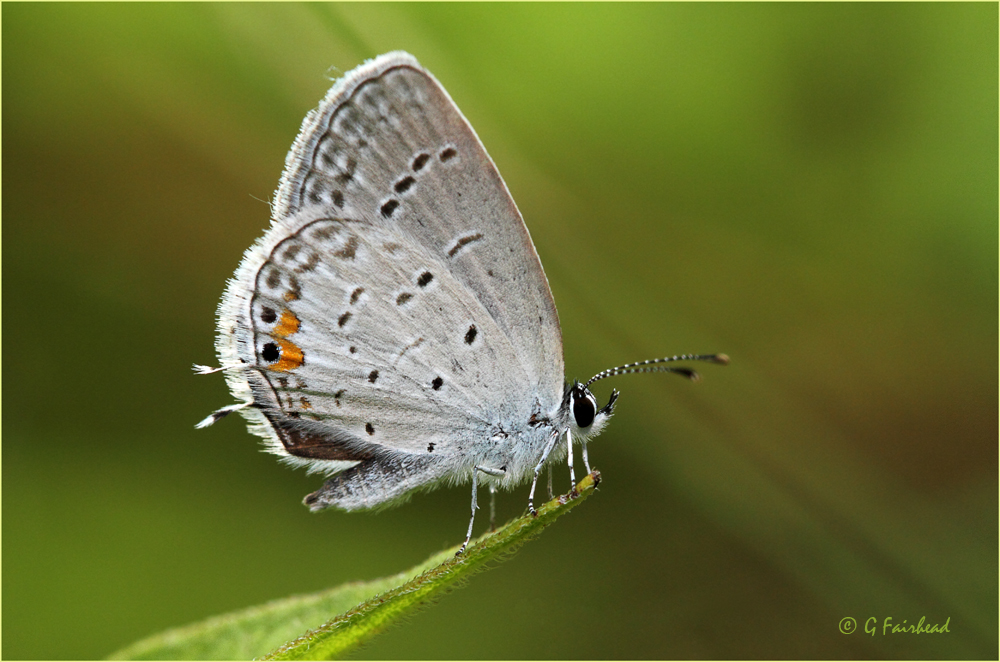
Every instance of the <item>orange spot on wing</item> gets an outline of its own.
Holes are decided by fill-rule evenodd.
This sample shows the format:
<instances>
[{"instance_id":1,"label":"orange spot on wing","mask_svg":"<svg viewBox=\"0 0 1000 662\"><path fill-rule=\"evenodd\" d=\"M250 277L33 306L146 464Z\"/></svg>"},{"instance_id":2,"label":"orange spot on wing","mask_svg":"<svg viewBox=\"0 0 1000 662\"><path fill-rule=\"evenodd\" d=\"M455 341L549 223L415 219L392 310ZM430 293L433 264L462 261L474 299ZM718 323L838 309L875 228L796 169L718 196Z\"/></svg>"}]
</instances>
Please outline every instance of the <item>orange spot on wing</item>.
<instances>
[{"instance_id":1,"label":"orange spot on wing","mask_svg":"<svg viewBox=\"0 0 1000 662\"><path fill-rule=\"evenodd\" d=\"M289 371L300 367L304 362L304 354L300 347L288 340L287 337L296 333L300 327L300 321L290 309L283 309L278 323L269 335L275 339L280 347L280 359L275 363L269 366L270 370L277 371Z\"/></svg>"},{"instance_id":2,"label":"orange spot on wing","mask_svg":"<svg viewBox=\"0 0 1000 662\"><path fill-rule=\"evenodd\" d=\"M301 366L304 361L304 356L302 351L298 346L287 340L279 338L277 340L281 347L280 352L281 358L276 363L271 365L270 369L276 371L287 371L295 369Z\"/></svg>"},{"instance_id":3,"label":"orange spot on wing","mask_svg":"<svg viewBox=\"0 0 1000 662\"><path fill-rule=\"evenodd\" d=\"M275 328L272 334L276 339L286 338L299 330L300 322L296 315L288 309L283 309L280 320L278 324Z\"/></svg>"}]
</instances>

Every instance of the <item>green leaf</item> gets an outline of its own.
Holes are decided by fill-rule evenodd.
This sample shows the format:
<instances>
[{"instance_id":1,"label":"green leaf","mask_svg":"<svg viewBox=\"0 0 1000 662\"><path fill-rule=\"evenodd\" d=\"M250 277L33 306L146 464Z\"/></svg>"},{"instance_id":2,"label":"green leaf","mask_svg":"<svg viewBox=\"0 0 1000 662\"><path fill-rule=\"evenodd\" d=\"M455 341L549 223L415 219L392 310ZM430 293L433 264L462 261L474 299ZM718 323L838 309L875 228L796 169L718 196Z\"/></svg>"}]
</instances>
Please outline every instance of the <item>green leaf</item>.
<instances>
[{"instance_id":1,"label":"green leaf","mask_svg":"<svg viewBox=\"0 0 1000 662\"><path fill-rule=\"evenodd\" d=\"M286 598L161 633L135 643L115 653L109 659L248 659L260 656L273 660L333 659L343 655L385 629L402 617L412 613L479 571L488 568L491 561L501 562L520 546L592 493L600 480L600 474L595 471L583 479L571 493L555 498L539 508L536 516L524 515L473 542L462 556L456 556L457 546L434 555L422 564L396 575L365 582L353 582L317 593Z\"/></svg>"}]
</instances>

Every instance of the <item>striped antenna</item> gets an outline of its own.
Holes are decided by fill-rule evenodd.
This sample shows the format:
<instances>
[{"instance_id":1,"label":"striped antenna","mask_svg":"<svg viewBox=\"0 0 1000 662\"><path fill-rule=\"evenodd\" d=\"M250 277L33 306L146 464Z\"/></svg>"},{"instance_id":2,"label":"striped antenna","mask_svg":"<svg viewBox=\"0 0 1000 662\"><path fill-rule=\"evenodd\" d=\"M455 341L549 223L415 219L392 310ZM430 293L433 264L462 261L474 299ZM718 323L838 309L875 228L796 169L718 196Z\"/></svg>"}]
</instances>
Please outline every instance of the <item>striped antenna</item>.
<instances>
[{"instance_id":1,"label":"striped antenna","mask_svg":"<svg viewBox=\"0 0 1000 662\"><path fill-rule=\"evenodd\" d=\"M623 374L653 372L673 372L687 377L693 381L698 381L700 377L697 372L688 368L654 365L678 361L702 361L725 365L729 363L729 358L726 354L696 355L687 354L649 360L627 364L600 372L587 381L584 387L588 387L593 383L605 378Z\"/></svg>"}]
</instances>

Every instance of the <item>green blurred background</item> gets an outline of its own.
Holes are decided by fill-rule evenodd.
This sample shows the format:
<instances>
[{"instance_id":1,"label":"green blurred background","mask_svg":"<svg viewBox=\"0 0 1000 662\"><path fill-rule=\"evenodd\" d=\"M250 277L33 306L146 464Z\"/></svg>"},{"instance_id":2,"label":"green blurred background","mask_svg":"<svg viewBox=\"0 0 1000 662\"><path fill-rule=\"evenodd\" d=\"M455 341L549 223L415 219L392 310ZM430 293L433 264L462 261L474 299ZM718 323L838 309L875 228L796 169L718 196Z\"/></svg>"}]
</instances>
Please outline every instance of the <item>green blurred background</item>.
<instances>
[{"instance_id":1,"label":"green blurred background","mask_svg":"<svg viewBox=\"0 0 1000 662\"><path fill-rule=\"evenodd\" d=\"M417 5L113 4L6 4L3 8L3 658L94 658L156 631L283 596L397 572L460 540L467 520L468 489L444 489L382 514L310 514L299 501L322 480L278 465L234 417L201 432L193 424L231 399L220 376L194 377L191 363L212 363L216 304L242 253L270 222L267 204L300 123L336 77L382 51L408 49L441 80L485 142L521 208L547 272L562 319L568 377L586 377L615 364L681 352L728 352L731 367L705 366L699 386L665 375L638 375L599 384L598 396L622 389L618 415L590 452L606 481L597 495L513 558L357 652L357 658L995 658L998 653L998 258L998 9L996 4ZM944 635L842 635L837 624L846 617L951 623ZM499 499L504 519L524 509L527 488Z\"/></svg>"}]
</instances>

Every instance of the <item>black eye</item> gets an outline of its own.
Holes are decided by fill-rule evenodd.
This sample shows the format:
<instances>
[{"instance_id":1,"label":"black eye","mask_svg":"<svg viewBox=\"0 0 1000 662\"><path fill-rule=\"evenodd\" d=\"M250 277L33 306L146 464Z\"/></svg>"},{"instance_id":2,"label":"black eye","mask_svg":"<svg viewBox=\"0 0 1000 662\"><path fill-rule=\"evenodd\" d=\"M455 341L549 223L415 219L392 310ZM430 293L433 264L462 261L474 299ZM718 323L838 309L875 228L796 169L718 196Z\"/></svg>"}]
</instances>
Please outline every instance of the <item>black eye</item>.
<instances>
[{"instance_id":1,"label":"black eye","mask_svg":"<svg viewBox=\"0 0 1000 662\"><path fill-rule=\"evenodd\" d=\"M576 423L579 428L587 428L593 423L595 418L597 409L596 400L592 394L582 387L574 389L572 393L573 405L573 413Z\"/></svg>"}]
</instances>

